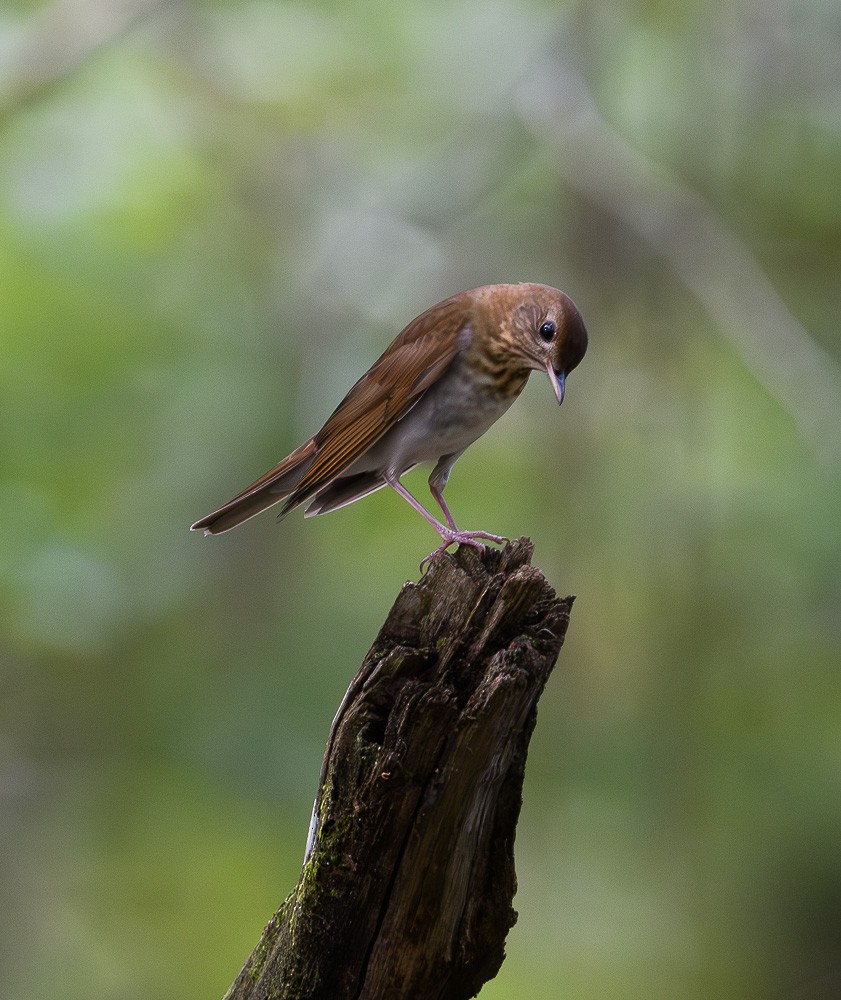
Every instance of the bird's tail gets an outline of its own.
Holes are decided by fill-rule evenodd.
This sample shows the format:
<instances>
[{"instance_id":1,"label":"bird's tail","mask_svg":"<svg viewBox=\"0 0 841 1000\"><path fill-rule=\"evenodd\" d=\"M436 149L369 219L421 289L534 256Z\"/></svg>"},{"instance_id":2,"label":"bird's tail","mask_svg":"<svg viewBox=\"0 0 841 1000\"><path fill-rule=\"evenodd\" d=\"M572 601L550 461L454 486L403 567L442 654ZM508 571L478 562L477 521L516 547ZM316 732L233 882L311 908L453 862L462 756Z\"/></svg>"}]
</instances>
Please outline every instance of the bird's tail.
<instances>
[{"instance_id":1,"label":"bird's tail","mask_svg":"<svg viewBox=\"0 0 841 1000\"><path fill-rule=\"evenodd\" d=\"M206 535L222 533L249 519L262 511L288 497L311 466L317 452L315 440L311 438L234 498L191 526L191 530L202 530Z\"/></svg>"},{"instance_id":2,"label":"bird's tail","mask_svg":"<svg viewBox=\"0 0 841 1000\"><path fill-rule=\"evenodd\" d=\"M308 518L340 509L385 486L386 482L380 471L367 471L358 474L338 477L313 495L305 510L304 516ZM304 497L301 502L306 502L307 497Z\"/></svg>"}]
</instances>

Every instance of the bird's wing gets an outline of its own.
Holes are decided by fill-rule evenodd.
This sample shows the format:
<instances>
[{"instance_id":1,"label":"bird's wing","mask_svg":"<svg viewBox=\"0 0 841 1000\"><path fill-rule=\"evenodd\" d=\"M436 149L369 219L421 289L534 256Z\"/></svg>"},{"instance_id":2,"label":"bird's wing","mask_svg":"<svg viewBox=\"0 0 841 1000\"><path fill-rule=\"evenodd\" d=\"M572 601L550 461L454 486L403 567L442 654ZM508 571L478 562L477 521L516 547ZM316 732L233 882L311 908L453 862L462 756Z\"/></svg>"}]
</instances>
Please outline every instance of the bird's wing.
<instances>
[{"instance_id":1,"label":"bird's wing","mask_svg":"<svg viewBox=\"0 0 841 1000\"><path fill-rule=\"evenodd\" d=\"M381 438L444 373L459 349L460 335L470 321L469 303L463 292L431 308L410 323L351 389L319 432L222 507L193 525L193 529L214 533L225 531L285 498L281 516L322 489Z\"/></svg>"},{"instance_id":2,"label":"bird's wing","mask_svg":"<svg viewBox=\"0 0 841 1000\"><path fill-rule=\"evenodd\" d=\"M287 501L286 508L291 508L324 486L373 446L419 399L444 373L460 349L460 335L470 321L470 311L462 294L441 302L416 318L400 333L383 354L352 388L313 439L317 450L314 458Z\"/></svg>"}]
</instances>

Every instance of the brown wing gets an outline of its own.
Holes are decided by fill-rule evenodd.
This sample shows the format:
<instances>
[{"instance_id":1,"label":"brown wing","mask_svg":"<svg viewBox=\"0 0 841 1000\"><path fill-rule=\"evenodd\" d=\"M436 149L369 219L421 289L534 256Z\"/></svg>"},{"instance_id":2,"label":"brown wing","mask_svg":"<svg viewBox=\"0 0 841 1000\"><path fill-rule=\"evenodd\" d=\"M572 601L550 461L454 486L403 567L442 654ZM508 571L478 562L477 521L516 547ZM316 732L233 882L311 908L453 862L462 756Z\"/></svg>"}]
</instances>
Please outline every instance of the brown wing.
<instances>
[{"instance_id":1,"label":"brown wing","mask_svg":"<svg viewBox=\"0 0 841 1000\"><path fill-rule=\"evenodd\" d=\"M459 336L470 320L470 299L464 292L434 306L412 321L395 339L384 353L351 389L314 438L317 451L315 458L287 501L286 507L290 508L325 485L375 444L414 404L420 397L448 368L459 349Z\"/></svg>"},{"instance_id":2,"label":"brown wing","mask_svg":"<svg viewBox=\"0 0 841 1000\"><path fill-rule=\"evenodd\" d=\"M225 531L285 498L281 516L317 492L378 441L443 373L453 360L459 348L459 335L470 320L470 299L468 293L461 293L434 306L411 322L397 337L370 369L351 389L319 432L226 504L193 525L193 529L213 533Z\"/></svg>"}]
</instances>

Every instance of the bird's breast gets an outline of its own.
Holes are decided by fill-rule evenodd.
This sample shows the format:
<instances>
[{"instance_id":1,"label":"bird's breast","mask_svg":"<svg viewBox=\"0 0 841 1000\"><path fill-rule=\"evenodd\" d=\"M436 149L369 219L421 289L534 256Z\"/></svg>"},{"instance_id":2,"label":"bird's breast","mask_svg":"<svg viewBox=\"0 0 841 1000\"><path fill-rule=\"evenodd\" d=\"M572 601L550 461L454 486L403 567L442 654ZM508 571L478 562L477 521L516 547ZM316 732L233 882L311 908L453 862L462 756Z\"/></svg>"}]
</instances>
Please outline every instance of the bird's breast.
<instances>
[{"instance_id":1,"label":"bird's breast","mask_svg":"<svg viewBox=\"0 0 841 1000\"><path fill-rule=\"evenodd\" d=\"M521 376L513 392L513 385L506 384L505 391L500 391L500 381L493 373L479 370L461 355L448 370L356 465L355 469L388 469L397 474L423 462L436 461L443 456L462 451L484 433L510 406L525 384L529 373Z\"/></svg>"}]
</instances>

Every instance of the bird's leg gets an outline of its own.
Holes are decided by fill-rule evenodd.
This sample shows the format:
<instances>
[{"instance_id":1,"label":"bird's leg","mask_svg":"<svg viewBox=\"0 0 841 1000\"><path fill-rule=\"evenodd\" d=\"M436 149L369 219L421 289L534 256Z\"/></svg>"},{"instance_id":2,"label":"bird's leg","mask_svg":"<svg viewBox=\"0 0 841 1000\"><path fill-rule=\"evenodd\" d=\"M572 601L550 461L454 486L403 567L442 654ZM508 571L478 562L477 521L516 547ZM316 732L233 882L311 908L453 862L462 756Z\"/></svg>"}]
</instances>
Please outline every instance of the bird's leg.
<instances>
[{"instance_id":1,"label":"bird's leg","mask_svg":"<svg viewBox=\"0 0 841 1000\"><path fill-rule=\"evenodd\" d=\"M430 483L430 492L443 511L448 524L451 530L455 535L459 536L459 540L478 539L484 539L501 544L509 540L505 537L481 531L461 531L457 528L452 515L444 499L442 490Z\"/></svg>"},{"instance_id":2,"label":"bird's leg","mask_svg":"<svg viewBox=\"0 0 841 1000\"><path fill-rule=\"evenodd\" d=\"M437 502L443 513L448 525L452 531L458 531L456 524L447 504L446 503L443 496L443 490L430 481L428 486L433 497Z\"/></svg>"},{"instance_id":3,"label":"bird's leg","mask_svg":"<svg viewBox=\"0 0 841 1000\"><path fill-rule=\"evenodd\" d=\"M431 494L440 507L452 532L462 536L468 536L473 539L485 539L500 544L509 540L504 537L480 531L462 532L457 528L454 519L444 498L443 493L453 466L463 452L458 452L453 454L444 456L440 459L429 477L428 484Z\"/></svg>"},{"instance_id":4,"label":"bird's leg","mask_svg":"<svg viewBox=\"0 0 841 1000\"><path fill-rule=\"evenodd\" d=\"M432 515L400 482L398 478L386 476L386 482L418 512L426 520L432 525L442 538L446 538L458 532L454 524L451 528L445 525ZM452 540L447 543L452 545Z\"/></svg>"},{"instance_id":5,"label":"bird's leg","mask_svg":"<svg viewBox=\"0 0 841 1000\"><path fill-rule=\"evenodd\" d=\"M445 525L431 514L402 484L397 477L386 476L386 482L418 512L429 523L433 526L442 539L442 544L422 560L421 567L433 560L452 544L467 544L480 549L484 547L478 539L482 538L501 543L507 539L481 532L470 532L458 530L450 513L440 498L439 502L449 523Z\"/></svg>"},{"instance_id":6,"label":"bird's leg","mask_svg":"<svg viewBox=\"0 0 841 1000\"><path fill-rule=\"evenodd\" d=\"M431 493L441 509L451 530L458 531L453 517L443 497L443 491L446 485L453 466L463 451L442 456L439 460L429 476L428 485Z\"/></svg>"}]
</instances>

